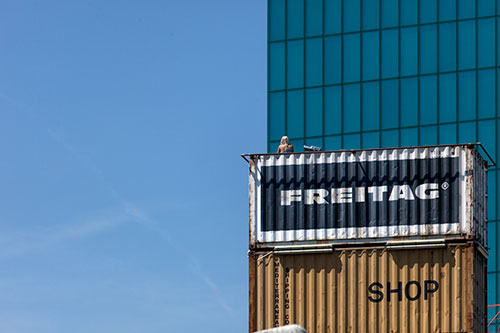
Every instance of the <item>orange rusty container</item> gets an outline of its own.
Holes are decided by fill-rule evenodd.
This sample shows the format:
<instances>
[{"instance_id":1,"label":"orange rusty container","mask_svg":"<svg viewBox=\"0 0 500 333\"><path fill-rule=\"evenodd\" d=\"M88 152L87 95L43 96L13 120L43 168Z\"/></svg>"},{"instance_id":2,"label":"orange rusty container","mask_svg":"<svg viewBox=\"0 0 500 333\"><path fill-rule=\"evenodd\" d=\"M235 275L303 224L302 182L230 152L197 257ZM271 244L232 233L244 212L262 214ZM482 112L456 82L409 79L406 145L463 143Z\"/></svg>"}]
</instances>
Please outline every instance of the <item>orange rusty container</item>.
<instances>
[{"instance_id":1,"label":"orange rusty container","mask_svg":"<svg viewBox=\"0 0 500 333\"><path fill-rule=\"evenodd\" d=\"M415 249L410 248L390 249L386 247L356 248L331 248L331 253L301 254L278 254L274 252L250 252L249 258L250 272L250 299L249 324L250 332L288 324L298 324L306 328L308 333L337 332L486 332L486 254L470 242L446 244L439 248Z\"/></svg>"}]
</instances>

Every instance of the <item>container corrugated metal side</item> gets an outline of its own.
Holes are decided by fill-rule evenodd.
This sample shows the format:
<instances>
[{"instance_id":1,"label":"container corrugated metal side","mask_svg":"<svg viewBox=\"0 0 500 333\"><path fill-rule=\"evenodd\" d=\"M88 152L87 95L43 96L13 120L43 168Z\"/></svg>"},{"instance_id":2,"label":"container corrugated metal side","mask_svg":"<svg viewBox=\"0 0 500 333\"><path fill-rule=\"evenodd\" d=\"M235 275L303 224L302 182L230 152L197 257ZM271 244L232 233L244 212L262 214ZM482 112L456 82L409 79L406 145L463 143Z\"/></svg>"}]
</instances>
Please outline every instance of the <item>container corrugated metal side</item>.
<instances>
[{"instance_id":1,"label":"container corrugated metal side","mask_svg":"<svg viewBox=\"0 0 500 333\"><path fill-rule=\"evenodd\" d=\"M335 332L486 332L486 258L470 243L438 249L387 250L382 248L346 249L327 254L289 255L278 255L261 252L250 252L250 332L288 324L299 324L310 333Z\"/></svg>"},{"instance_id":2,"label":"container corrugated metal side","mask_svg":"<svg viewBox=\"0 0 500 333\"><path fill-rule=\"evenodd\" d=\"M448 146L420 147L330 152L250 155L250 248L262 248L286 244L366 241L410 237L414 239L423 239L442 236L473 239L487 249L486 224L487 164L472 144Z\"/></svg>"}]
</instances>

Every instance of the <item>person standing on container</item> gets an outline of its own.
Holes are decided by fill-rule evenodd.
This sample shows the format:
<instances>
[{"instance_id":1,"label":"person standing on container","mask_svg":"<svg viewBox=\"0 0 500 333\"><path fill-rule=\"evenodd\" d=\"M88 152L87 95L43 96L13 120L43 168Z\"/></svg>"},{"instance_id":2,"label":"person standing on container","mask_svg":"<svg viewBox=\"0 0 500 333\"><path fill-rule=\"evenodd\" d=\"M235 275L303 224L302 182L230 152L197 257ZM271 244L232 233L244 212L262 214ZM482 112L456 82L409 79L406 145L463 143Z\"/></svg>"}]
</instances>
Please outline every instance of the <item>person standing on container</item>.
<instances>
[{"instance_id":1,"label":"person standing on container","mask_svg":"<svg viewBox=\"0 0 500 333\"><path fill-rule=\"evenodd\" d=\"M277 152L280 153L287 153L294 152L294 148L293 145L291 145L287 136L283 136L281 139L281 141Z\"/></svg>"}]
</instances>

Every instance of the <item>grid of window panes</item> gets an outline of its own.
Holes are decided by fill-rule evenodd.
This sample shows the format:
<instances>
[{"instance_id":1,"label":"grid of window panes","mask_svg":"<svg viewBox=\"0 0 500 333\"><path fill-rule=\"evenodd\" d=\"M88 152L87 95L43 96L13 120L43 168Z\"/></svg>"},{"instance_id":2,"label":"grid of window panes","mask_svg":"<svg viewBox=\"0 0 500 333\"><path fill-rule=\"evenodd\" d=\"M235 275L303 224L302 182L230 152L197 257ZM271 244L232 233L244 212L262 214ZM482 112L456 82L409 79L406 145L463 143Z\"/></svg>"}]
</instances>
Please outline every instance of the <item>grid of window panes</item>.
<instances>
[{"instance_id":1,"label":"grid of window panes","mask_svg":"<svg viewBox=\"0 0 500 333\"><path fill-rule=\"evenodd\" d=\"M499 50L500 26L500 1L485 0L268 0L268 152L275 152L282 135L287 135L298 152L304 144L319 146L326 150L482 142L493 158L497 157L499 118L497 107ZM500 266L497 257L500 212L497 212L497 168L492 168L489 174L489 255L488 304L500 304Z\"/></svg>"}]
</instances>

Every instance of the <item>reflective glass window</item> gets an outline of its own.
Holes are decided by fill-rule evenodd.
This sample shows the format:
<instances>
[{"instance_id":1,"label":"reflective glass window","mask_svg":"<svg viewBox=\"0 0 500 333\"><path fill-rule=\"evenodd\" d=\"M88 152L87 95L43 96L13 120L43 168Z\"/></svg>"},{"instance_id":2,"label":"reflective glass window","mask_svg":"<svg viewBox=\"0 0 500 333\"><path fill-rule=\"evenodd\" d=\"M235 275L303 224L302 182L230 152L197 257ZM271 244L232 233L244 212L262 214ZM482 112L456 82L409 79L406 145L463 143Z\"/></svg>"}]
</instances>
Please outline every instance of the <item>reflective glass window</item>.
<instances>
[{"instance_id":1,"label":"reflective glass window","mask_svg":"<svg viewBox=\"0 0 500 333\"><path fill-rule=\"evenodd\" d=\"M304 143L304 139L302 138L299 138L295 139L290 139L290 143L294 146L294 151L296 152L300 152L304 151L303 148Z\"/></svg>"},{"instance_id":2,"label":"reflective glass window","mask_svg":"<svg viewBox=\"0 0 500 333\"><path fill-rule=\"evenodd\" d=\"M268 148L267 152L269 153L273 153L277 152L277 149L280 143L279 141L272 141L268 143Z\"/></svg>"},{"instance_id":3,"label":"reflective glass window","mask_svg":"<svg viewBox=\"0 0 500 333\"><path fill-rule=\"evenodd\" d=\"M381 49L382 56L382 66L381 70L382 74L382 78L396 77L398 74L399 61L398 52L399 43L398 42L398 29L392 29L388 30L382 30L382 51Z\"/></svg>"},{"instance_id":4,"label":"reflective glass window","mask_svg":"<svg viewBox=\"0 0 500 333\"><path fill-rule=\"evenodd\" d=\"M500 65L500 17L497 17L496 20L497 20L496 25L497 25L496 36L497 54L497 64ZM500 3L500 0L499 1ZM500 4L499 5L500 7Z\"/></svg>"},{"instance_id":5,"label":"reflective glass window","mask_svg":"<svg viewBox=\"0 0 500 333\"><path fill-rule=\"evenodd\" d=\"M363 132L362 135L362 148L378 148L380 147L379 138L379 132Z\"/></svg>"},{"instance_id":6,"label":"reflective glass window","mask_svg":"<svg viewBox=\"0 0 500 333\"><path fill-rule=\"evenodd\" d=\"M412 75L416 75L418 71L418 41L417 39L418 35L416 26L409 28L401 28L401 75L404 76Z\"/></svg>"},{"instance_id":7,"label":"reflective glass window","mask_svg":"<svg viewBox=\"0 0 500 333\"><path fill-rule=\"evenodd\" d=\"M381 0L382 4L382 10L381 15L382 27L385 28L390 27L394 27L398 25L398 13L399 9L398 4L398 0Z\"/></svg>"},{"instance_id":8,"label":"reflective glass window","mask_svg":"<svg viewBox=\"0 0 500 333\"><path fill-rule=\"evenodd\" d=\"M495 117L495 69L490 69L488 70L482 70L478 71L478 100L477 98L478 106L478 118L490 118Z\"/></svg>"},{"instance_id":9,"label":"reflective glass window","mask_svg":"<svg viewBox=\"0 0 500 333\"><path fill-rule=\"evenodd\" d=\"M343 2L343 7L344 13L343 18L344 32L360 31L360 0L349 0Z\"/></svg>"},{"instance_id":10,"label":"reflective glass window","mask_svg":"<svg viewBox=\"0 0 500 333\"><path fill-rule=\"evenodd\" d=\"M414 126L418 125L418 83L417 78L413 77L414 78L409 78L401 79L401 126Z\"/></svg>"},{"instance_id":11,"label":"reflective glass window","mask_svg":"<svg viewBox=\"0 0 500 333\"><path fill-rule=\"evenodd\" d=\"M269 44L269 90L281 90L285 88L285 43L281 42L282 43L273 43Z\"/></svg>"},{"instance_id":12,"label":"reflective glass window","mask_svg":"<svg viewBox=\"0 0 500 333\"><path fill-rule=\"evenodd\" d=\"M398 127L399 120L398 107L398 95L399 97L398 88L398 80L385 80L381 82L381 101L382 107L381 106L382 117L382 128L393 128Z\"/></svg>"},{"instance_id":13,"label":"reflective glass window","mask_svg":"<svg viewBox=\"0 0 500 333\"><path fill-rule=\"evenodd\" d=\"M306 0L306 36L318 36L322 34L323 24L323 7L322 0Z\"/></svg>"},{"instance_id":14,"label":"reflective glass window","mask_svg":"<svg viewBox=\"0 0 500 333\"><path fill-rule=\"evenodd\" d=\"M380 17L379 12L379 0L362 0L362 26L364 30L373 29L379 29L379 21Z\"/></svg>"},{"instance_id":15,"label":"reflective glass window","mask_svg":"<svg viewBox=\"0 0 500 333\"><path fill-rule=\"evenodd\" d=\"M380 112L379 105L380 103L379 98L380 94L379 83L378 81L376 82L369 82L363 83L362 88L362 131L371 130L376 130L380 128Z\"/></svg>"},{"instance_id":16,"label":"reflective glass window","mask_svg":"<svg viewBox=\"0 0 500 333\"><path fill-rule=\"evenodd\" d=\"M269 18L270 16L269 25L269 41L281 40L285 39L285 0L271 0L268 2L269 10Z\"/></svg>"},{"instance_id":17,"label":"reflective glass window","mask_svg":"<svg viewBox=\"0 0 500 333\"><path fill-rule=\"evenodd\" d=\"M391 130L387 131L382 131L381 134L381 145L383 148L394 147L398 147L399 145L399 134L398 130Z\"/></svg>"},{"instance_id":18,"label":"reflective glass window","mask_svg":"<svg viewBox=\"0 0 500 333\"><path fill-rule=\"evenodd\" d=\"M280 140L282 135L284 135L285 131L285 96L284 92L278 92L274 93L269 93L269 140Z\"/></svg>"},{"instance_id":19,"label":"reflective glass window","mask_svg":"<svg viewBox=\"0 0 500 333\"><path fill-rule=\"evenodd\" d=\"M287 88L291 89L303 87L304 83L304 40L298 40L296 41L291 41L287 43Z\"/></svg>"},{"instance_id":20,"label":"reflective glass window","mask_svg":"<svg viewBox=\"0 0 500 333\"><path fill-rule=\"evenodd\" d=\"M465 72L459 73L459 120L470 120L475 119L476 115L476 87L475 72L471 71L472 72Z\"/></svg>"},{"instance_id":21,"label":"reflective glass window","mask_svg":"<svg viewBox=\"0 0 500 333\"><path fill-rule=\"evenodd\" d=\"M456 71L456 25L455 21L450 23L441 23L439 26L439 66L440 71Z\"/></svg>"},{"instance_id":22,"label":"reflective glass window","mask_svg":"<svg viewBox=\"0 0 500 333\"><path fill-rule=\"evenodd\" d=\"M439 17L440 21L456 20L456 1L458 0L439 0Z\"/></svg>"},{"instance_id":23,"label":"reflective glass window","mask_svg":"<svg viewBox=\"0 0 500 333\"><path fill-rule=\"evenodd\" d=\"M456 73L446 74L440 75L439 86L439 116L440 122L453 122L457 120L457 96Z\"/></svg>"},{"instance_id":24,"label":"reflective glass window","mask_svg":"<svg viewBox=\"0 0 500 333\"><path fill-rule=\"evenodd\" d=\"M343 48L344 54L343 53L344 59L344 82L355 82L360 81L360 34L348 34L343 36L344 40Z\"/></svg>"},{"instance_id":25,"label":"reflective glass window","mask_svg":"<svg viewBox=\"0 0 500 333\"><path fill-rule=\"evenodd\" d=\"M420 127L420 145L433 145L437 144L438 141L437 136L437 126L423 126L425 127Z\"/></svg>"},{"instance_id":26,"label":"reflective glass window","mask_svg":"<svg viewBox=\"0 0 500 333\"><path fill-rule=\"evenodd\" d=\"M412 25L417 24L417 19L418 9L417 4L418 4L417 0L400 0L400 4L401 8L400 9L401 13L400 15L401 25Z\"/></svg>"},{"instance_id":27,"label":"reflective glass window","mask_svg":"<svg viewBox=\"0 0 500 333\"><path fill-rule=\"evenodd\" d=\"M287 135L291 138L299 138L304 137L304 90L295 90L293 91L287 91Z\"/></svg>"},{"instance_id":28,"label":"reflective glass window","mask_svg":"<svg viewBox=\"0 0 500 333\"><path fill-rule=\"evenodd\" d=\"M497 204L496 191L497 183L497 179L498 171L488 171L488 190L489 188L488 195L488 216L490 220L498 219L497 218L498 211Z\"/></svg>"},{"instance_id":29,"label":"reflective glass window","mask_svg":"<svg viewBox=\"0 0 500 333\"><path fill-rule=\"evenodd\" d=\"M344 132L355 132L360 131L360 84L349 84L344 86L344 92L343 90L344 98L343 102L344 112L343 111L344 119Z\"/></svg>"},{"instance_id":30,"label":"reflective glass window","mask_svg":"<svg viewBox=\"0 0 500 333\"><path fill-rule=\"evenodd\" d=\"M494 273L488 273L487 276L487 286L488 290L496 290L497 284L497 278L498 274ZM487 295L487 304L497 304L496 295L496 293L488 292ZM493 318L499 310L494 307L490 308L488 308L488 318ZM488 260L488 270L489 272L491 266L494 266L491 260ZM488 246L492 249L491 244L493 244L488 242ZM488 327L491 333L492 326ZM496 239L493 243L494 244L498 241ZM488 236L490 236L489 233Z\"/></svg>"},{"instance_id":31,"label":"reflective glass window","mask_svg":"<svg viewBox=\"0 0 500 333\"><path fill-rule=\"evenodd\" d=\"M490 248L488 255L488 270L497 270L498 268L497 263L498 239L497 235L498 223L488 223L488 245ZM490 294L496 294L488 292L488 304L498 304L497 303L494 296L490 298ZM492 309L496 310L487 318L493 318L499 310L495 308ZM490 279L488 279L488 290L492 290L493 285L490 285ZM488 210L490 210L491 205L488 205ZM488 277L493 276L492 274L488 274ZM495 208L495 203L492 208Z\"/></svg>"},{"instance_id":32,"label":"reflective glass window","mask_svg":"<svg viewBox=\"0 0 500 333\"><path fill-rule=\"evenodd\" d=\"M418 128L408 128L406 129L401 129L401 146L416 146L419 144L418 141Z\"/></svg>"},{"instance_id":33,"label":"reflective glass window","mask_svg":"<svg viewBox=\"0 0 500 333\"><path fill-rule=\"evenodd\" d=\"M325 98L324 96L325 102L325 135L336 134L341 133L341 120L342 122L341 113L341 100L342 102L341 87L339 86L332 87L324 87Z\"/></svg>"},{"instance_id":34,"label":"reflective glass window","mask_svg":"<svg viewBox=\"0 0 500 333\"><path fill-rule=\"evenodd\" d=\"M490 16L495 15L495 0L477 0L477 16L479 17Z\"/></svg>"},{"instance_id":35,"label":"reflective glass window","mask_svg":"<svg viewBox=\"0 0 500 333\"><path fill-rule=\"evenodd\" d=\"M306 116L305 120L306 130L306 136L321 136L323 133L323 99L322 88L316 88L312 89L306 89Z\"/></svg>"},{"instance_id":36,"label":"reflective glass window","mask_svg":"<svg viewBox=\"0 0 500 333\"><path fill-rule=\"evenodd\" d=\"M474 69L475 65L476 58L475 57L476 52L475 49L475 21L463 21L459 22L458 33L459 31L458 49L459 53L458 57L459 63L459 69Z\"/></svg>"},{"instance_id":37,"label":"reflective glass window","mask_svg":"<svg viewBox=\"0 0 500 333\"><path fill-rule=\"evenodd\" d=\"M335 36L331 37L326 37L325 40L325 77L325 84L333 84L340 83L341 79L341 44L339 36Z\"/></svg>"},{"instance_id":38,"label":"reflective glass window","mask_svg":"<svg viewBox=\"0 0 500 333\"><path fill-rule=\"evenodd\" d=\"M433 124L437 123L437 77L433 75L431 76L420 76L420 124L422 125Z\"/></svg>"},{"instance_id":39,"label":"reflective glass window","mask_svg":"<svg viewBox=\"0 0 500 333\"><path fill-rule=\"evenodd\" d=\"M458 0L458 18L461 19L471 18L475 17L475 9L476 3L475 5L476 0Z\"/></svg>"},{"instance_id":40,"label":"reflective glass window","mask_svg":"<svg viewBox=\"0 0 500 333\"><path fill-rule=\"evenodd\" d=\"M339 135L337 136L329 136L325 137L324 142L325 140L325 145L324 149L327 150L338 150L342 149L341 136Z\"/></svg>"},{"instance_id":41,"label":"reflective glass window","mask_svg":"<svg viewBox=\"0 0 500 333\"><path fill-rule=\"evenodd\" d=\"M487 19L481 19L477 21L477 25L478 51L478 67L490 67L495 65L495 18L489 18Z\"/></svg>"},{"instance_id":42,"label":"reflective glass window","mask_svg":"<svg viewBox=\"0 0 500 333\"><path fill-rule=\"evenodd\" d=\"M306 138L305 143L306 145L319 147L323 148L323 139L321 138Z\"/></svg>"},{"instance_id":43,"label":"reflective glass window","mask_svg":"<svg viewBox=\"0 0 500 333\"><path fill-rule=\"evenodd\" d=\"M437 20L437 1L435 0L419 0L420 7L419 9L419 13L420 23L427 23L436 22Z\"/></svg>"},{"instance_id":44,"label":"reflective glass window","mask_svg":"<svg viewBox=\"0 0 500 333\"><path fill-rule=\"evenodd\" d=\"M471 121L473 122L469 122L459 123L458 127L459 139L459 143L472 143L476 142L476 125L475 121Z\"/></svg>"},{"instance_id":45,"label":"reflective glass window","mask_svg":"<svg viewBox=\"0 0 500 333\"><path fill-rule=\"evenodd\" d=\"M478 122L478 131L477 135L478 137L478 141L482 143L484 147L493 158L495 158L495 120L483 120Z\"/></svg>"},{"instance_id":46,"label":"reflective glass window","mask_svg":"<svg viewBox=\"0 0 500 333\"><path fill-rule=\"evenodd\" d=\"M304 0L287 0L287 38L299 38L304 37Z\"/></svg>"},{"instance_id":47,"label":"reflective glass window","mask_svg":"<svg viewBox=\"0 0 500 333\"><path fill-rule=\"evenodd\" d=\"M343 136L343 149L357 149L361 148L361 142L360 134L349 134Z\"/></svg>"},{"instance_id":48,"label":"reflective glass window","mask_svg":"<svg viewBox=\"0 0 500 333\"><path fill-rule=\"evenodd\" d=\"M341 32L341 0L324 0L324 4L325 18L324 24L325 34L333 34Z\"/></svg>"},{"instance_id":49,"label":"reflective glass window","mask_svg":"<svg viewBox=\"0 0 500 333\"><path fill-rule=\"evenodd\" d=\"M379 76L379 31L373 32L367 32L363 33L362 38L362 43L363 47L362 52L362 70L363 80L368 80L377 79Z\"/></svg>"},{"instance_id":50,"label":"reflective glass window","mask_svg":"<svg viewBox=\"0 0 500 333\"><path fill-rule=\"evenodd\" d=\"M457 126L455 122L454 124L450 124L444 125L439 126L439 144L456 144L457 139L456 138L457 130Z\"/></svg>"},{"instance_id":51,"label":"reflective glass window","mask_svg":"<svg viewBox=\"0 0 500 333\"><path fill-rule=\"evenodd\" d=\"M437 72L437 25L434 24L430 25L425 25L420 27L420 73L424 74L433 73Z\"/></svg>"},{"instance_id":52,"label":"reflective glass window","mask_svg":"<svg viewBox=\"0 0 500 333\"><path fill-rule=\"evenodd\" d=\"M306 39L306 86L316 86L322 84L323 64L323 40L320 38L315 38L311 39Z\"/></svg>"}]
</instances>

